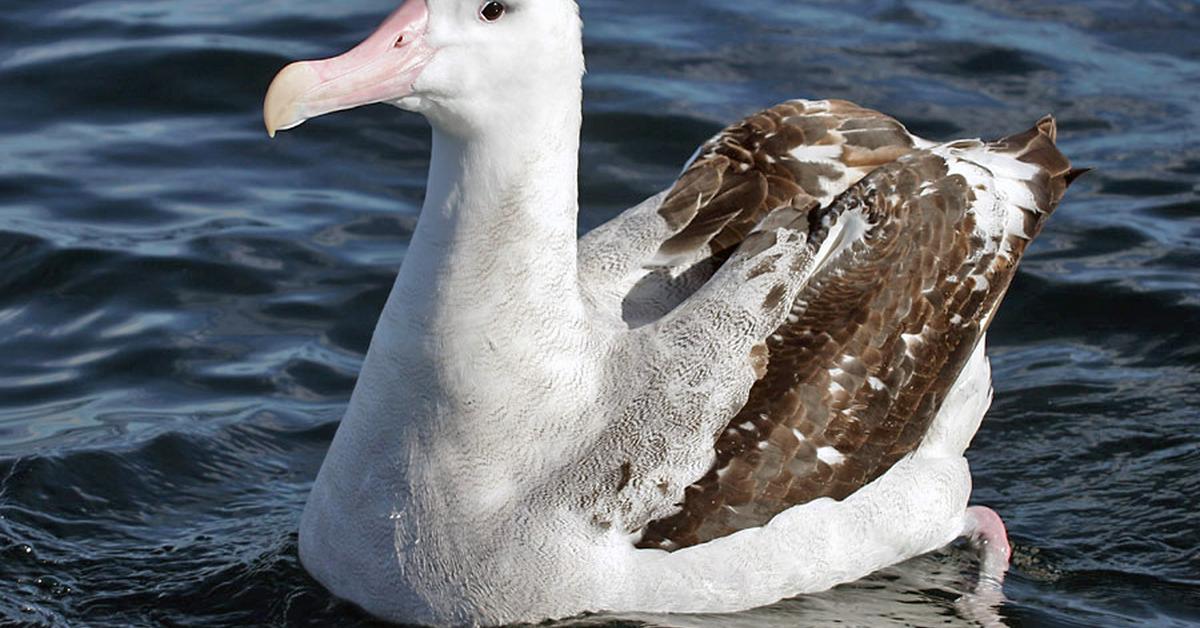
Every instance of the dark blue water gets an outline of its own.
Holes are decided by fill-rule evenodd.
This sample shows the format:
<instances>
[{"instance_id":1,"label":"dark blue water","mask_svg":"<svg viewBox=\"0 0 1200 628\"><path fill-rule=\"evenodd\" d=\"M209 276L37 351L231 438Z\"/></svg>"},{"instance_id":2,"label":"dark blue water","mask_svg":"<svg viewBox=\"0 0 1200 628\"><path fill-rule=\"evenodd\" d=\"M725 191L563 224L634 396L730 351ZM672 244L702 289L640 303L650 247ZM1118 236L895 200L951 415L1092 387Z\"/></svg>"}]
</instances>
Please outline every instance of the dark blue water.
<instances>
[{"instance_id":1,"label":"dark blue water","mask_svg":"<svg viewBox=\"0 0 1200 628\"><path fill-rule=\"evenodd\" d=\"M274 72L293 58L326 56L349 47L392 8L391 0L257 2L153 0L4 2L0 15L0 623L80 626L357 625L369 620L328 597L297 565L295 529L304 500L348 397L365 348L416 220L426 169L429 133L421 119L380 106L324 118L268 142L258 120L261 97ZM970 625L1179 626L1200 624L1200 7L1194 0L965 1L589 0L584 8L589 62L582 182L585 230L667 184L694 147L727 121L789 97L843 97L891 113L932 138L999 135L1026 128L1045 112L1058 114L1066 153L1098 171L1077 184L1028 256L991 334L997 396L971 453L977 500L1005 515L1017 550L1004 604L984 617L955 601L971 584L972 555L960 548L917 559L860 583L737 616L711 618L591 617L585 625Z\"/></svg>"}]
</instances>

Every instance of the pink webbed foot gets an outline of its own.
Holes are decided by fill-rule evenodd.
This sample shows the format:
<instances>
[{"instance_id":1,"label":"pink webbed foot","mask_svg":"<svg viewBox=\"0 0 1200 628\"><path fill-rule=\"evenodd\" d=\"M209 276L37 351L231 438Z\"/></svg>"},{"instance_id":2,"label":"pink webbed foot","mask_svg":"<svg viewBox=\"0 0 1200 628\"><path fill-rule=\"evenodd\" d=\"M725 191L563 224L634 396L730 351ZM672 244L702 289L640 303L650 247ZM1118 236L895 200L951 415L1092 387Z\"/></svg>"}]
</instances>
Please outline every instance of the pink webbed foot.
<instances>
[{"instance_id":1,"label":"pink webbed foot","mask_svg":"<svg viewBox=\"0 0 1200 628\"><path fill-rule=\"evenodd\" d=\"M1011 555L1011 547L1009 543L1006 528L1000 516L993 509L974 505L966 510L966 523L963 534L981 554L979 590L988 587L999 589L1009 566Z\"/></svg>"},{"instance_id":2,"label":"pink webbed foot","mask_svg":"<svg viewBox=\"0 0 1200 628\"><path fill-rule=\"evenodd\" d=\"M1009 566L1011 550L1005 525L999 515L993 509L978 506L967 508L963 534L980 553L980 572L978 582L974 591L965 595L955 603L962 616L985 628L1000 628L1006 625L998 614L998 610L1005 600L1002 583Z\"/></svg>"}]
</instances>

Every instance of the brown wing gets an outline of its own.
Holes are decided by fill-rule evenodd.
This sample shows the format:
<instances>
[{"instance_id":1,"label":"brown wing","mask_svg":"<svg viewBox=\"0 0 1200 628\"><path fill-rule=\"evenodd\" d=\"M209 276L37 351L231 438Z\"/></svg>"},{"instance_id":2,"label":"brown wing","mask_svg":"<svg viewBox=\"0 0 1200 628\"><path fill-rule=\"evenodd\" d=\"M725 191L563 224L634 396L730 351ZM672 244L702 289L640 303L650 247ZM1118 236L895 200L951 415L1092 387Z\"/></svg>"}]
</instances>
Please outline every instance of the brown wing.
<instances>
[{"instance_id":1,"label":"brown wing","mask_svg":"<svg viewBox=\"0 0 1200 628\"><path fill-rule=\"evenodd\" d=\"M696 159L688 166L659 208L659 214L678 232L663 244L657 260L661 266L700 250L721 258L733 249L775 209L788 206L806 210L823 205L877 167L912 151L921 141L908 133L899 122L878 112L843 101L796 101L784 103L759 113L727 129L701 147Z\"/></svg>"},{"instance_id":2,"label":"brown wing","mask_svg":"<svg viewBox=\"0 0 1200 628\"><path fill-rule=\"evenodd\" d=\"M915 152L878 170L840 197L827 211L813 210L810 215L827 223L858 221L866 231L820 268L802 292L787 323L769 339L767 370L716 445L716 461L709 474L687 489L679 513L649 524L638 546L675 550L765 523L788 507L823 497L842 499L883 474L902 457L916 449L1003 297L1021 254L1058 202L1075 173L1054 144L1054 122L1046 118L1032 131L987 145L975 141ZM710 240L716 252L754 218L730 209L730 217ZM994 199L1027 196L1029 206L1008 206L995 215L984 215L1002 205ZM988 186L1022 186L1023 194L992 193ZM696 237L714 232L715 219L689 232ZM1007 162L1022 174L1019 180L997 170Z\"/></svg>"},{"instance_id":3,"label":"brown wing","mask_svg":"<svg viewBox=\"0 0 1200 628\"><path fill-rule=\"evenodd\" d=\"M639 260L629 276L616 280L622 318L633 327L661 318L703 285L752 229L785 225L799 213L830 204L831 200L877 167L929 143L910 134L899 122L883 114L843 101L813 101L795 100L778 105L729 127L704 145L656 210L669 226L673 236L648 250L630 255Z\"/></svg>"}]
</instances>

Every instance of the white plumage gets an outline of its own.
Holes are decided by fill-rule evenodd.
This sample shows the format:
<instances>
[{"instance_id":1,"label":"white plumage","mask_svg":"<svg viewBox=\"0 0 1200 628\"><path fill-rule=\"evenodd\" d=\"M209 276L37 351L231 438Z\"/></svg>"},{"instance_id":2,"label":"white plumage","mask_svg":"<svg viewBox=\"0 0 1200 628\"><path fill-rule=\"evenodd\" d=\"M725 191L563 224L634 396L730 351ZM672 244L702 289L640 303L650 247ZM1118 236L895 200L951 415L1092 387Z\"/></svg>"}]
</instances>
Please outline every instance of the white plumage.
<instances>
[{"instance_id":1,"label":"white plumage","mask_svg":"<svg viewBox=\"0 0 1200 628\"><path fill-rule=\"evenodd\" d=\"M970 245L967 275L924 264L928 284L887 316L860 324L889 328L967 276L982 290L1011 271L989 257L1013 235L1028 241L1026 211L1049 210L1058 197L1033 190L1064 179L1012 147L971 142L935 145L913 137L885 116L833 101L789 103L770 134L720 135L698 152L673 192L655 196L577 242L577 167L583 63L575 4L561 0L511 0L499 9L470 0L408 0L372 37L343 57L288 66L272 86L265 108L268 130L289 128L319 114L371 102L388 102L425 115L434 126L429 185L419 225L371 344L353 396L300 522L300 554L306 568L332 592L387 620L444 625L537 621L591 611L730 612L837 585L978 532L1006 553L1003 535L966 508L972 482L963 453L990 402L990 376L982 334L995 306L938 313L914 333L886 332L903 339L905 358L881 363L882 349L846 344L822 374L830 416L793 418L806 401L737 418L754 394L803 399L799 388L772 388L785 348L840 329L810 327L813 309L862 274L859 268L918 201L883 193L915 176L930 176L921 192L948 207L946 238L964 236L972 221L981 246ZM841 500L820 496L789 502L764 475L749 506L736 497L747 472L778 465L781 481L808 481L811 470L873 468L845 432L869 418L859 399L896 399L916 385L917 357L955 328L981 321L955 363L932 375L941 387L916 440ZM715 487L727 521L762 521L710 539L678 533L660 549L644 548L651 529L695 503L700 486ZM720 437L758 438L751 454L721 453ZM899 157L890 175L870 178L835 204L847 187ZM715 208L742 197L753 200L727 217ZM725 149L747 159L723 170ZM796 183L762 173L787 167ZM1025 140L1052 140L1052 125ZM921 263L919 246L899 261ZM767 503L799 503L773 514Z\"/></svg>"}]
</instances>

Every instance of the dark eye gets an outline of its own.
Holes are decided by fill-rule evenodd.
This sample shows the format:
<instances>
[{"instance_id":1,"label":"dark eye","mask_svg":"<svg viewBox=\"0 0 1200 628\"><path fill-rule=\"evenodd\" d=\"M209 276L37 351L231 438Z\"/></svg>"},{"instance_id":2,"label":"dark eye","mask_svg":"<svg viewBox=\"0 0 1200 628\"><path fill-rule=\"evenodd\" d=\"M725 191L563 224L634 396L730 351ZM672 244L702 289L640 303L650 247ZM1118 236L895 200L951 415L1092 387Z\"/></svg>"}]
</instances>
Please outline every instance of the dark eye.
<instances>
[{"instance_id":1,"label":"dark eye","mask_svg":"<svg viewBox=\"0 0 1200 628\"><path fill-rule=\"evenodd\" d=\"M506 13L506 7L502 2L490 1L483 5L480 12L481 17L486 21L490 22L494 22L500 19Z\"/></svg>"}]
</instances>

